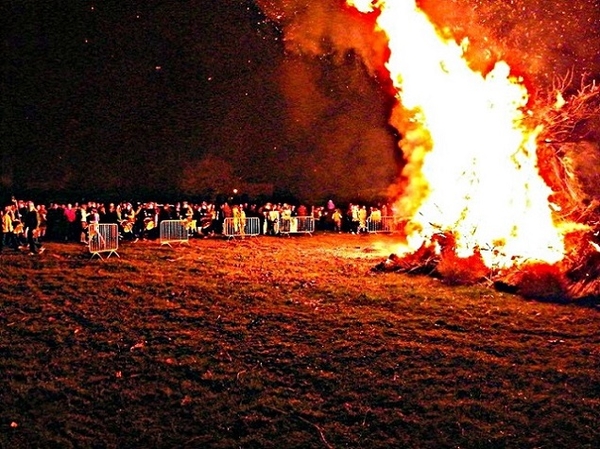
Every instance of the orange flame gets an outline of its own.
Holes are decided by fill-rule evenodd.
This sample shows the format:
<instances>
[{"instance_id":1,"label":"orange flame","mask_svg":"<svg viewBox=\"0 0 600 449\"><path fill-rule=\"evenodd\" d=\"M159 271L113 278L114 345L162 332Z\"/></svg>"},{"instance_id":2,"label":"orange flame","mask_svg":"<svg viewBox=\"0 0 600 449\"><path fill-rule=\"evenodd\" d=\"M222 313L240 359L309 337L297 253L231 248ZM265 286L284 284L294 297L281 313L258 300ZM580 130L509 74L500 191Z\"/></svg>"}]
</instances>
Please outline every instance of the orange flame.
<instances>
[{"instance_id":1,"label":"orange flame","mask_svg":"<svg viewBox=\"0 0 600 449\"><path fill-rule=\"evenodd\" d=\"M370 0L347 0L347 4L352 7L363 13L365 13L372 12L376 6L377 2Z\"/></svg>"},{"instance_id":2,"label":"orange flame","mask_svg":"<svg viewBox=\"0 0 600 449\"><path fill-rule=\"evenodd\" d=\"M452 232L456 238L456 253L462 257L467 257L480 250L487 267L508 267L523 260L535 260L555 263L563 259L565 250L563 236L553 220L549 196L552 192L541 177L537 166L536 139L541 129L527 129L523 122L528 93L521 80L511 75L509 66L500 60L487 75L471 69L465 57L468 41L459 44L436 28L413 0L392 1L348 0L349 4L364 13L378 9L377 25L387 34L390 54L387 64L401 107L393 113L392 122L404 136L401 145L406 161L403 176L406 180L402 196L395 205L396 213L408 219L407 246L402 252L413 252L423 245L432 244L432 237L441 232Z\"/></svg>"}]
</instances>

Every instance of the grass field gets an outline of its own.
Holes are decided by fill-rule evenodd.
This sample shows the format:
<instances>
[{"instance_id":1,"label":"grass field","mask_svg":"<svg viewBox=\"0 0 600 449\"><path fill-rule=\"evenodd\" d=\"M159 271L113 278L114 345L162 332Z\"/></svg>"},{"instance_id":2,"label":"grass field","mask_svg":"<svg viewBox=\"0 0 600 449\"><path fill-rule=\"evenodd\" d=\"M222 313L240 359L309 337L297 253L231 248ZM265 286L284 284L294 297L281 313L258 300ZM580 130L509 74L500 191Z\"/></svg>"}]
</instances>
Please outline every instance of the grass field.
<instances>
[{"instance_id":1,"label":"grass field","mask_svg":"<svg viewBox=\"0 0 600 449\"><path fill-rule=\"evenodd\" d=\"M92 261L82 245L49 243L44 255L2 254L0 260L0 448L597 448L600 442L600 314L597 306L538 302L498 292L484 286L453 288L434 278L393 273L373 273L372 268L387 256L388 237L321 234L288 238L265 237L231 241L216 239L192 240L189 246L162 247L156 242L123 243L116 258Z\"/></svg>"}]
</instances>

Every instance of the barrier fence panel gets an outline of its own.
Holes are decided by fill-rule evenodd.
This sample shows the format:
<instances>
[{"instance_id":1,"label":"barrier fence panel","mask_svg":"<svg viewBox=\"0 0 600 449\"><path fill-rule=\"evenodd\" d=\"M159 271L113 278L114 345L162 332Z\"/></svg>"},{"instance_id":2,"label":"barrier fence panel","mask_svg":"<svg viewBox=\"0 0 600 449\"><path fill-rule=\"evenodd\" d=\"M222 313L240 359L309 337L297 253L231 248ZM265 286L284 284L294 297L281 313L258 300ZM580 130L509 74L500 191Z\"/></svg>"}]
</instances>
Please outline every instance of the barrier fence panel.
<instances>
[{"instance_id":1,"label":"barrier fence panel","mask_svg":"<svg viewBox=\"0 0 600 449\"><path fill-rule=\"evenodd\" d=\"M167 245L171 246L171 243L178 243L182 244L185 243L189 244L189 222L182 220L165 220L160 222L159 239L161 245Z\"/></svg>"},{"instance_id":2,"label":"barrier fence panel","mask_svg":"<svg viewBox=\"0 0 600 449\"><path fill-rule=\"evenodd\" d=\"M88 230L88 247L93 259L96 256L103 260L102 253L108 253L107 258L114 254L118 257L121 257L117 254L119 238L119 230L117 224L96 223L90 223Z\"/></svg>"},{"instance_id":3,"label":"barrier fence panel","mask_svg":"<svg viewBox=\"0 0 600 449\"><path fill-rule=\"evenodd\" d=\"M315 229L315 222L313 217L309 216L304 216L300 217L292 217L288 219L284 219L280 220L279 233L288 235L294 233L306 233L312 235Z\"/></svg>"},{"instance_id":4,"label":"barrier fence panel","mask_svg":"<svg viewBox=\"0 0 600 449\"><path fill-rule=\"evenodd\" d=\"M367 229L369 233L389 233L399 231L402 221L395 217L391 216L385 216L378 220L372 220L370 217L367 221Z\"/></svg>"},{"instance_id":5,"label":"barrier fence panel","mask_svg":"<svg viewBox=\"0 0 600 449\"><path fill-rule=\"evenodd\" d=\"M224 220L223 229L223 235L229 238L251 236L258 236L260 233L260 221L258 217L250 217L243 219L233 218L229 217Z\"/></svg>"}]
</instances>

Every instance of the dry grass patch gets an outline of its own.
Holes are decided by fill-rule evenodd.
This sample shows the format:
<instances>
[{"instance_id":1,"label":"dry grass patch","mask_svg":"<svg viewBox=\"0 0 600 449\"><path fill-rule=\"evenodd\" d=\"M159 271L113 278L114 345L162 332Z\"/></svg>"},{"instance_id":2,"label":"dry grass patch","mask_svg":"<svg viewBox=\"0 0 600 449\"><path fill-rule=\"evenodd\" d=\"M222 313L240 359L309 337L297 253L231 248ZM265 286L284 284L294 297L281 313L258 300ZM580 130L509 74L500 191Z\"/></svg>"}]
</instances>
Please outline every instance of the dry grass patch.
<instances>
[{"instance_id":1,"label":"dry grass patch","mask_svg":"<svg viewBox=\"0 0 600 449\"><path fill-rule=\"evenodd\" d=\"M391 242L386 236L317 235L292 238L266 238L229 241L212 239L192 240L190 247L161 247L155 242L124 243L117 258L94 260L78 245L48 244L48 251L39 258L16 255L0 255L0 447L189 448L363 447L367 448L532 447L595 447L600 438L597 424L600 420L600 344L598 311L595 307L535 302L475 285L451 287L433 278L371 271L388 254L374 250Z\"/></svg>"}]
</instances>

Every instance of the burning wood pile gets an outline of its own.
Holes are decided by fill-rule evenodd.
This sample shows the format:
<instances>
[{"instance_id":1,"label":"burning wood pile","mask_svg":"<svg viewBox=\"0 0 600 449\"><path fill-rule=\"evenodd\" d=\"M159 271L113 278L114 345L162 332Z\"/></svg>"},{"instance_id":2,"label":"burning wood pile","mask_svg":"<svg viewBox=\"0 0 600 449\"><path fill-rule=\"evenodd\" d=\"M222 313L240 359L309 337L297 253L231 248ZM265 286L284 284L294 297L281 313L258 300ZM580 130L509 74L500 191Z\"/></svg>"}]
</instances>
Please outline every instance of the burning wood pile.
<instances>
[{"instance_id":1,"label":"burning wood pile","mask_svg":"<svg viewBox=\"0 0 600 449\"><path fill-rule=\"evenodd\" d=\"M375 267L376 271L395 271L436 276L451 284L465 284L486 283L492 285L497 289L530 298L553 300L597 300L600 296L600 148L586 139L589 128L588 123L597 123L600 116L600 88L593 83L584 87L570 97L565 111L547 107L542 117L546 121L537 151L540 175L552 189L553 220L564 235L564 250L562 259L551 263L536 259L528 260L516 255L510 257L514 264L488 264L482 252L506 257L501 248L475 248L470 256L462 257L457 256L457 240L454 232L440 230L415 251L398 256L394 253L386 260ZM562 91L557 91L557 97L562 99Z\"/></svg>"},{"instance_id":2,"label":"burning wood pile","mask_svg":"<svg viewBox=\"0 0 600 449\"><path fill-rule=\"evenodd\" d=\"M516 74L503 60L489 61L485 70L475 69L468 57L468 40L457 42L444 31L437 29L414 1L347 1L365 14L375 13L377 29L385 33L390 54L386 66L396 93L397 105L392 114L391 123L402 135L400 145L405 163L396 190L395 214L405 220L402 242L377 269L437 275L453 283L489 282L498 288L529 297L552 299L575 299L600 297L600 178L600 149L593 134L600 122L600 88L593 82L583 82L578 90L572 92L573 76L562 77L547 94L531 98L522 75Z\"/></svg>"},{"instance_id":3,"label":"burning wood pile","mask_svg":"<svg viewBox=\"0 0 600 449\"><path fill-rule=\"evenodd\" d=\"M570 245L572 249L562 262L553 264L537 261L526 261L507 269L491 268L486 265L479 251L468 257L458 257L455 251L453 235L448 233L436 236L434 245L425 245L415 252L400 256L393 253L384 261L376 265L372 270L389 272L393 271L414 274L428 275L440 278L451 285L471 285L481 283L493 285L496 289L530 298L560 301L567 300L597 300L600 296L600 244L596 243L599 239L598 232L588 231L574 234Z\"/></svg>"}]
</instances>

